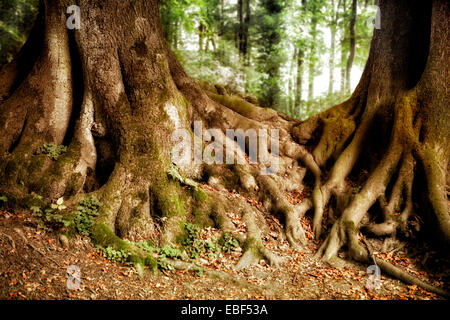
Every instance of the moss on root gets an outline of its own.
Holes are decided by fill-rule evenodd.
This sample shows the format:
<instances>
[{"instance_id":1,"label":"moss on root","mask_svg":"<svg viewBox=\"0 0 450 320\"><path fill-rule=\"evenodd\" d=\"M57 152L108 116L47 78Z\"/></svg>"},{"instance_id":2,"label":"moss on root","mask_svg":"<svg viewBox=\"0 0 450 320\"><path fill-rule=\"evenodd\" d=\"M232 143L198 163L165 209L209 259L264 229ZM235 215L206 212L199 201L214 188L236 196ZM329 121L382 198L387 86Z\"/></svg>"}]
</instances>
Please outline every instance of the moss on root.
<instances>
[{"instance_id":1,"label":"moss on root","mask_svg":"<svg viewBox=\"0 0 450 320\"><path fill-rule=\"evenodd\" d=\"M102 223L98 223L93 226L91 234L91 239L94 245L104 247L110 247L116 250L122 251L127 253L127 262L128 262L136 266L137 265L146 266L152 271L156 271L158 267L158 260L143 250L135 246L132 242L126 241L118 237L106 224Z\"/></svg>"},{"instance_id":2,"label":"moss on root","mask_svg":"<svg viewBox=\"0 0 450 320\"><path fill-rule=\"evenodd\" d=\"M202 190L199 188L195 188L193 191L193 196L196 201L201 202L206 202L209 198L207 194Z\"/></svg>"},{"instance_id":3,"label":"moss on root","mask_svg":"<svg viewBox=\"0 0 450 320\"><path fill-rule=\"evenodd\" d=\"M130 245L127 241L123 240L116 235L105 223L97 223L92 227L91 236L92 241L96 245L100 245L104 247L111 247L117 250L130 250Z\"/></svg>"}]
</instances>

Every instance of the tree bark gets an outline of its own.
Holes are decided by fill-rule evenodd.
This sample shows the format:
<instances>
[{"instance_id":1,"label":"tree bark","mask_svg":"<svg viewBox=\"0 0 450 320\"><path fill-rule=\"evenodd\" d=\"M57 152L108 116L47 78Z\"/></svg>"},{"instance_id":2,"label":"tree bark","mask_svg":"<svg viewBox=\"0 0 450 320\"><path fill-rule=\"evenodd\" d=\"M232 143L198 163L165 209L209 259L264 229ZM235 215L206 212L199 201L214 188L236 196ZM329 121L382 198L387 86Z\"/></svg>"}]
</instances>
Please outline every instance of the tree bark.
<instances>
[{"instance_id":1,"label":"tree bark","mask_svg":"<svg viewBox=\"0 0 450 320\"><path fill-rule=\"evenodd\" d=\"M243 55L244 53L244 24L243 5L243 1L245 0L238 0L237 5L237 17L238 27L237 34L238 44L237 48L238 48L240 54Z\"/></svg>"},{"instance_id":2,"label":"tree bark","mask_svg":"<svg viewBox=\"0 0 450 320\"><path fill-rule=\"evenodd\" d=\"M295 110L295 86L294 73L295 67L297 63L297 49L298 48L294 47L294 51L291 58L290 63L288 91L288 100L287 102L288 106L287 110L288 110L290 115L293 115Z\"/></svg>"},{"instance_id":3,"label":"tree bark","mask_svg":"<svg viewBox=\"0 0 450 320\"><path fill-rule=\"evenodd\" d=\"M317 19L315 15L315 13L313 13L313 15L311 19L311 39L309 56L308 73L308 101L312 101L312 100L314 96L314 86L315 74L316 68L315 69L316 62L315 64L316 54L316 47L315 42L317 35Z\"/></svg>"},{"instance_id":4,"label":"tree bark","mask_svg":"<svg viewBox=\"0 0 450 320\"><path fill-rule=\"evenodd\" d=\"M406 230L410 216L418 215L428 222L428 231L441 241L435 245L445 250L450 242L450 218L446 182L449 176L448 160L450 156L449 136L450 111L442 106L449 100L449 92L444 83L449 71L448 63L444 63L450 53L448 41L443 40L450 34L449 6L446 1L436 0L429 3L418 1L392 1L386 0L379 3L382 13L382 29L375 30L367 63L361 79L350 99L301 124L296 132L301 140L313 139L315 130L320 130L320 139L313 152L314 160L321 168L328 163L332 164L331 169L325 177L316 176L314 188L311 199L314 208L313 229L318 240L322 234L324 210L333 198L338 210L333 212L332 228L315 256L332 265L341 265L337 254L345 245L352 259L371 263L372 257L358 239L358 231L365 230L379 236L391 235ZM417 280L375 256L376 263L385 272L427 289L427 284ZM352 170L366 167L369 173L360 190L356 191L345 181L351 177ZM374 223L376 212L372 208L378 201L384 213L384 223ZM415 211L412 202L427 209ZM398 208L403 208L399 218L394 214ZM417 193L423 195L415 200L412 195ZM387 188L390 183L395 184L392 189ZM440 294L449 295L438 290L434 290ZM370 145L370 153L365 150ZM442 69L438 72L437 65Z\"/></svg>"},{"instance_id":5,"label":"tree bark","mask_svg":"<svg viewBox=\"0 0 450 320\"><path fill-rule=\"evenodd\" d=\"M341 52L340 53L340 90L341 94L344 94L345 92L346 71L345 67L346 65L347 53L345 49L345 45L348 40L347 33L347 29L345 28L346 20L346 11L347 9L346 0L342 0L342 18L344 25L342 29L342 33L340 41Z\"/></svg>"},{"instance_id":6,"label":"tree bark","mask_svg":"<svg viewBox=\"0 0 450 320\"><path fill-rule=\"evenodd\" d=\"M249 35L250 37L249 31L251 15L251 8L250 6L251 0L246 0L245 5L245 16L244 20L243 41L243 46L242 50L244 55L244 61L245 65L249 65Z\"/></svg>"},{"instance_id":7,"label":"tree bark","mask_svg":"<svg viewBox=\"0 0 450 320\"><path fill-rule=\"evenodd\" d=\"M303 58L304 54L302 50L300 48L297 54L297 72L296 79L295 100L295 115L300 118L302 118L302 101L303 79Z\"/></svg>"},{"instance_id":8,"label":"tree bark","mask_svg":"<svg viewBox=\"0 0 450 320\"><path fill-rule=\"evenodd\" d=\"M201 22L198 28L199 40L199 41L198 45L200 53L207 50L208 42L207 44L207 40L204 46L205 38L205 30L206 28L204 24L202 23Z\"/></svg>"},{"instance_id":9,"label":"tree bark","mask_svg":"<svg viewBox=\"0 0 450 320\"><path fill-rule=\"evenodd\" d=\"M357 0L352 0L351 10L351 14L349 27L350 43L349 56L348 56L346 68L345 73L345 93L350 92L351 83L351 72L353 64L355 54L356 46L356 38L355 31L357 8Z\"/></svg>"},{"instance_id":10,"label":"tree bark","mask_svg":"<svg viewBox=\"0 0 450 320\"><path fill-rule=\"evenodd\" d=\"M332 19L330 23L331 44L330 49L329 73L329 80L328 95L329 95L333 94L334 88L334 74L335 68L336 50L335 45L336 41L336 37L339 7L340 7L340 0L337 5L337 9L336 11L335 5L335 1L333 0L331 5L332 7Z\"/></svg>"}]
</instances>

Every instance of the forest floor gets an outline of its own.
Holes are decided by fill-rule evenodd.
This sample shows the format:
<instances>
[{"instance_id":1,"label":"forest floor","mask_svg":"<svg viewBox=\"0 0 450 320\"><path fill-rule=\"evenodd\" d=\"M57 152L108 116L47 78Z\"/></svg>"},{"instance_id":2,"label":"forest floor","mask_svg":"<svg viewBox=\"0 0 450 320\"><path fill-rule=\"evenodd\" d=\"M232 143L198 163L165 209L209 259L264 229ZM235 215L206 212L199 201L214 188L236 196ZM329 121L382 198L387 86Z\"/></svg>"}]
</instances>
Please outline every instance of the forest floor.
<instances>
[{"instance_id":1,"label":"forest floor","mask_svg":"<svg viewBox=\"0 0 450 320\"><path fill-rule=\"evenodd\" d=\"M220 271L221 277L201 276L188 270L175 270L156 274L145 270L140 276L134 268L122 263L111 262L98 253L87 238L79 236L72 238L68 247L63 248L55 232L38 229L35 219L29 212L14 212L0 209L0 299L166 299L284 299L306 299L310 300L325 299L378 299L383 300L412 299L433 300L442 298L414 286L409 286L388 276L381 275L381 286L377 289L368 290L367 281L369 277L366 266L356 264L340 269L331 268L316 261L313 256L320 243L313 242L309 219L304 217L303 224L309 239L308 247L301 250L292 250L284 239L278 237L275 232L280 226L276 219L270 218L274 236L265 239L267 246L277 254L287 259L279 268L272 268L261 261L259 265L238 271L233 268L242 253L241 250L221 254L212 260L200 260L206 270ZM394 245L395 249L381 255L403 269L429 283L442 287L449 283L450 277L448 267L449 261L441 258L422 243L406 244L396 241ZM70 265L79 266L81 273L81 287L77 290L68 290L66 283L68 277L67 270ZM209 227L204 234L205 238L217 231ZM371 245L377 251L377 242L372 240ZM236 218L236 224L243 223Z\"/></svg>"}]
</instances>

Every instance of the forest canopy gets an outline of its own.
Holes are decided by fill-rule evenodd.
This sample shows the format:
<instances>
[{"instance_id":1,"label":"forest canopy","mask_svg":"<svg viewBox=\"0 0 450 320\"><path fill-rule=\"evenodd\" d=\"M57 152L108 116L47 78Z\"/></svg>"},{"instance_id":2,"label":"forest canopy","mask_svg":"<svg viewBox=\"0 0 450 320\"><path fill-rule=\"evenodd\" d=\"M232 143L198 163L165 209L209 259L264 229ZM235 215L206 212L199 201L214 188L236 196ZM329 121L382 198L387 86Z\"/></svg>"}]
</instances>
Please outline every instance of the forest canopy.
<instances>
[{"instance_id":1,"label":"forest canopy","mask_svg":"<svg viewBox=\"0 0 450 320\"><path fill-rule=\"evenodd\" d=\"M335 0L331 1L319 0L175 0L160 0L160 7L164 36L188 73L195 78L220 85L234 92L257 99L262 106L271 107L295 118L304 119L326 109L348 97L358 82L367 59L377 8L374 1ZM0 65L9 62L25 41L37 13L38 0L4 0L0 6L0 44ZM350 22L353 18L355 23L352 31ZM353 49L355 55L349 55Z\"/></svg>"}]
</instances>

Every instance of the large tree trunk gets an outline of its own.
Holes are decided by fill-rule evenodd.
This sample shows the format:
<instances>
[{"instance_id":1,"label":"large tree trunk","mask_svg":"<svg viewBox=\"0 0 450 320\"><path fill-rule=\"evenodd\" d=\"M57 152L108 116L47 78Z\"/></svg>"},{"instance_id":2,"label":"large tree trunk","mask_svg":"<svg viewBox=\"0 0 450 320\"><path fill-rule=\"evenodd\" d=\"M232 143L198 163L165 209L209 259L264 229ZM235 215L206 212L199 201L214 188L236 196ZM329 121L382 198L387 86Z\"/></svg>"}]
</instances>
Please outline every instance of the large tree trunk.
<instances>
[{"instance_id":1,"label":"large tree trunk","mask_svg":"<svg viewBox=\"0 0 450 320\"><path fill-rule=\"evenodd\" d=\"M321 140L313 153L317 163L322 166L330 159L336 159L326 180L317 183L313 196L315 208L314 225L316 236L320 236L323 211L331 197L341 198L346 192L346 178L357 165L369 168L370 172L361 191L349 200L320 251L325 259L333 258L343 243L350 241L371 207L378 200L383 208L386 204L385 223L378 225L367 225L368 229L377 234L390 234L407 222L408 218L413 212L411 204L412 180L417 171L411 162L420 162L428 182L428 202L434 209L434 216L438 224L441 237L448 243L450 231L449 217L445 181L448 177L449 137L449 109L443 107L448 101L448 90L442 77L448 76L448 63L442 62L449 57L449 46L443 42L449 31L448 4L444 1L435 0L432 5L417 1L381 1L383 29L375 31L367 64L360 83L349 100L329 110L319 117L325 120ZM397 187L393 187L391 195L386 194L391 179L397 179ZM393 218L394 211L403 208L401 219ZM333 141L326 139L328 132L333 132ZM363 151L364 146L370 146L370 150ZM418 183L420 177L413 180ZM336 139L340 134L343 139ZM335 127L340 122L340 128Z\"/></svg>"},{"instance_id":2,"label":"large tree trunk","mask_svg":"<svg viewBox=\"0 0 450 320\"><path fill-rule=\"evenodd\" d=\"M450 222L447 195L450 127L449 94L447 83L449 76L449 4L443 0L434 0L432 5L422 1L380 1L383 29L375 30L368 61L359 85L350 99L304 122L295 121L270 109L261 108L209 86L201 86L187 75L164 41L156 0L126 1L78 0L82 18L80 30L66 30L66 1L43 1L38 20L31 37L16 60L2 69L0 75L0 191L20 201L34 192L53 199L63 196L74 204L87 193L96 196L103 204L92 230L92 241L104 246L126 247L120 237L133 240L152 238L161 244L176 242L186 221L215 225L235 235L247 248L237 267L243 267L264 257L275 264L280 260L264 247L263 236L269 234L263 213L248 204L246 196L262 201L265 211L283 216L286 236L292 247L302 246L306 240L299 220L310 209L314 209L314 231L318 239L322 233L322 219L327 206L335 210L328 220L334 224L316 256L330 263L336 261L338 251L346 244L352 258L369 262L369 253L358 242L358 229L383 236L407 228L410 215L427 213L429 229L436 227L441 238L448 244L450 237ZM227 141L225 129L277 129L279 133L279 157L274 156L276 144L259 145L260 162L225 165L211 163L173 162L172 151L176 143L171 138L176 129L185 129L192 137L196 121L201 121L205 128L216 128L214 142ZM285 194L309 185L307 170L314 176L312 196L295 205L288 202ZM346 180L353 170L358 174L364 169L369 172L362 189L354 194ZM69 146L55 161L37 152L44 143ZM410 282L429 288L376 257L383 270ZM226 212L242 215L248 231L244 237L238 233ZM377 200L383 209L384 223L368 224L377 212L370 210ZM226 148L226 153L241 156L250 149L248 143L241 148ZM413 195L424 196L416 202L423 210L413 212ZM245 197L229 197L222 189L236 190ZM216 189L202 188L193 180L201 181ZM261 156L275 161L271 169ZM211 154L211 144L200 146ZM198 145L199 135L196 131L194 141ZM237 144L230 138L230 147Z\"/></svg>"},{"instance_id":3,"label":"large tree trunk","mask_svg":"<svg viewBox=\"0 0 450 320\"><path fill-rule=\"evenodd\" d=\"M448 38L450 30L449 5L447 1L436 0L431 3L418 1L386 1L380 1L382 16L382 29L374 31L369 57L360 82L349 100L301 124L297 130L300 139L311 139L314 147L313 156L318 166L330 169L328 174L316 177L314 190L311 199L314 210L313 229L318 240L321 235L325 210L331 202L337 204L327 219L333 221L332 228L317 253L317 257L332 264L339 264L338 252L345 245L352 258L368 262L373 260L365 247L360 244L357 233L361 230L378 236L406 232L411 217L415 215L426 221L427 230L439 238L442 249L448 248L450 241L450 222L448 192L450 148L449 144L450 128L449 92L446 84L449 74L449 49ZM377 258L373 257L378 265L387 273L397 276L406 281L424 285ZM362 189L355 191L346 179L361 172L364 167L369 173L364 179ZM379 212L374 206L378 202L384 222L374 223ZM314 143L316 135L321 135L318 144ZM422 210L414 210L417 204Z\"/></svg>"}]
</instances>

